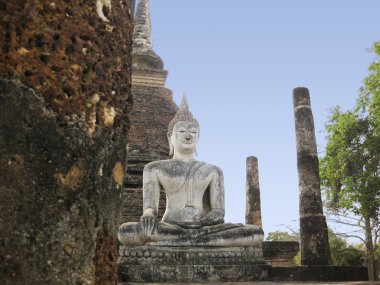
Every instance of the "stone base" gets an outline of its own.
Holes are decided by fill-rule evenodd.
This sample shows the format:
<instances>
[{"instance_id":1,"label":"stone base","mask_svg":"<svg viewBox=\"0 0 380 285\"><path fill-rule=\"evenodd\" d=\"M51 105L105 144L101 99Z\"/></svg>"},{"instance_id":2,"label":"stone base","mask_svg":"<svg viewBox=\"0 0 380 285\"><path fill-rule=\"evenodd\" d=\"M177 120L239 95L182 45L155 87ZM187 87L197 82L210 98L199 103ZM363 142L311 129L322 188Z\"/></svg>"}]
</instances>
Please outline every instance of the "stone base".
<instances>
[{"instance_id":1,"label":"stone base","mask_svg":"<svg viewBox=\"0 0 380 285\"><path fill-rule=\"evenodd\" d=\"M120 246L119 252L120 256L119 261L119 282L226 282L265 280L268 278L268 274L269 266L265 264L263 257L262 248L244 247L176 247L150 246L140 246L132 247Z\"/></svg>"},{"instance_id":2,"label":"stone base","mask_svg":"<svg viewBox=\"0 0 380 285\"><path fill-rule=\"evenodd\" d=\"M275 267L295 267L294 260L295 256L299 253L299 242L295 241L263 241L263 253L264 259L270 266Z\"/></svg>"},{"instance_id":3,"label":"stone base","mask_svg":"<svg viewBox=\"0 0 380 285\"><path fill-rule=\"evenodd\" d=\"M315 266L285 267L274 267L270 268L269 273L269 279L273 281L281 281L308 282L312 281L325 282L332 282L367 281L368 279L367 267L355 266L327 266L317 265Z\"/></svg>"}]
</instances>

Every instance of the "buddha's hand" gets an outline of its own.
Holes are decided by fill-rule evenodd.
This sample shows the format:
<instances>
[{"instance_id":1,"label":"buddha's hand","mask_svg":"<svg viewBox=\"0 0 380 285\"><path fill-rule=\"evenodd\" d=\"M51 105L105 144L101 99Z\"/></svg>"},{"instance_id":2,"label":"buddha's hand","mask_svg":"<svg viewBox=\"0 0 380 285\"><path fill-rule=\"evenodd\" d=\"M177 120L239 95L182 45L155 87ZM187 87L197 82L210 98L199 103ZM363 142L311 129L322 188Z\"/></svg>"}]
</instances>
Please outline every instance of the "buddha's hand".
<instances>
[{"instance_id":1,"label":"buddha's hand","mask_svg":"<svg viewBox=\"0 0 380 285\"><path fill-rule=\"evenodd\" d=\"M218 224L220 224L224 222L224 211L220 209L213 209L204 217L200 219L202 226L208 226Z\"/></svg>"},{"instance_id":2,"label":"buddha's hand","mask_svg":"<svg viewBox=\"0 0 380 285\"><path fill-rule=\"evenodd\" d=\"M154 213L153 209L149 209L146 209L140 219L140 222L142 230L142 234L144 238L145 239L149 239L151 235L152 235L156 220L156 216Z\"/></svg>"}]
</instances>

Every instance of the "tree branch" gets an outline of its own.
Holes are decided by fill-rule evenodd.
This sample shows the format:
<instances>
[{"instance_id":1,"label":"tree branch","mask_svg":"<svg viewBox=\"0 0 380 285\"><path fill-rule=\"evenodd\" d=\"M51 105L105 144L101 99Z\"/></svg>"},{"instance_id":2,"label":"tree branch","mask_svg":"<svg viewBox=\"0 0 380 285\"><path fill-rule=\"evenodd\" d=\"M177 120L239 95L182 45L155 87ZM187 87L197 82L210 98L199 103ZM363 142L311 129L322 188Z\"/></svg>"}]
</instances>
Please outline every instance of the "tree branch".
<instances>
[{"instance_id":1,"label":"tree branch","mask_svg":"<svg viewBox=\"0 0 380 285\"><path fill-rule=\"evenodd\" d=\"M346 225L355 227L359 227L363 229L365 228L365 227L359 224L355 224L348 222L339 220L339 219L328 218L329 221L337 223Z\"/></svg>"},{"instance_id":2,"label":"tree branch","mask_svg":"<svg viewBox=\"0 0 380 285\"><path fill-rule=\"evenodd\" d=\"M353 220L354 220L358 222L362 222L364 220L361 218L355 218L350 216L346 216L338 213L334 213L331 215L336 216L342 218Z\"/></svg>"},{"instance_id":3,"label":"tree branch","mask_svg":"<svg viewBox=\"0 0 380 285\"><path fill-rule=\"evenodd\" d=\"M363 254L365 253L361 250L353 247L349 247L347 248L340 249L334 250L330 250L333 252L340 252L349 251L353 251L358 252Z\"/></svg>"},{"instance_id":4,"label":"tree branch","mask_svg":"<svg viewBox=\"0 0 380 285\"><path fill-rule=\"evenodd\" d=\"M365 239L357 235L351 235L343 233L335 233L336 235L341 236L347 238L356 238L360 240L364 243L365 243Z\"/></svg>"},{"instance_id":5,"label":"tree branch","mask_svg":"<svg viewBox=\"0 0 380 285\"><path fill-rule=\"evenodd\" d=\"M377 248L378 240L380 229L378 226L377 229L374 230L374 241L375 249Z\"/></svg>"}]
</instances>

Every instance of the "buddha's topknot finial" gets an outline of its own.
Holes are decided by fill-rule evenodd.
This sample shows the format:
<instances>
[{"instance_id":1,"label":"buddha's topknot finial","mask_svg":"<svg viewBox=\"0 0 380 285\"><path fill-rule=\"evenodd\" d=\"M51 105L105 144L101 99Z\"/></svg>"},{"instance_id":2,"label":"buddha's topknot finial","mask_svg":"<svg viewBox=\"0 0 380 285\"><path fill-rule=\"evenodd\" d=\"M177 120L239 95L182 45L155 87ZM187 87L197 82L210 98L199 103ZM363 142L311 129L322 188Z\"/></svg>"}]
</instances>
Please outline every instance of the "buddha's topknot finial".
<instances>
[{"instance_id":1,"label":"buddha's topknot finial","mask_svg":"<svg viewBox=\"0 0 380 285\"><path fill-rule=\"evenodd\" d=\"M197 120L193 117L192 113L190 112L187 100L186 94L184 94L182 98L182 101L178 111L177 112L174 118L170 121L168 129L168 135L171 136L175 125L178 121L192 122L196 123L199 129L199 124Z\"/></svg>"}]
</instances>

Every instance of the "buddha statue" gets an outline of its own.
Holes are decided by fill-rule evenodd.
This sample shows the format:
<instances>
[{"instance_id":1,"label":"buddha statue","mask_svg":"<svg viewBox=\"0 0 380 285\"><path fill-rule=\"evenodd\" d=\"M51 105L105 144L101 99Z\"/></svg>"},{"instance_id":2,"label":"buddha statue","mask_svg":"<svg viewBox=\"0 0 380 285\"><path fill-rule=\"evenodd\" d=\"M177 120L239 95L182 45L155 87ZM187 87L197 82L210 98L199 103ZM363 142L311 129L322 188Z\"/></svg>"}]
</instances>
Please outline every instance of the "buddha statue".
<instances>
[{"instance_id":1,"label":"buddha statue","mask_svg":"<svg viewBox=\"0 0 380 285\"><path fill-rule=\"evenodd\" d=\"M151 162L145 166L143 173L143 214L139 223L133 222L125 223L120 226L118 233L118 240L125 245L135 246L139 245L176 246L246 246L261 247L263 240L263 231L259 226L228 223L224 223L224 183L222 170L216 166L203 162L195 160L195 154L200 132L199 124L189 110L185 95L179 109L169 126L167 133L172 159ZM161 221L157 221L159 195L162 188L166 195L166 210Z\"/></svg>"}]
</instances>

